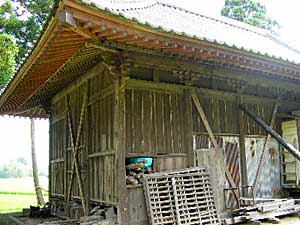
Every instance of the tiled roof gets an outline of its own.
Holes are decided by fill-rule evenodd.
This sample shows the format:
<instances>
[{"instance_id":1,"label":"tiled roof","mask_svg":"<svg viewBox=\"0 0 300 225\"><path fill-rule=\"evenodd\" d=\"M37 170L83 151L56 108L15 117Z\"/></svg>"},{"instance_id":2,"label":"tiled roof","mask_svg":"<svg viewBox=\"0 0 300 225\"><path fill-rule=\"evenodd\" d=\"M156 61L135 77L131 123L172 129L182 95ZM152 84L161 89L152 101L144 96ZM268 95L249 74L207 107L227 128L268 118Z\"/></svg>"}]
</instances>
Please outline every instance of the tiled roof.
<instances>
[{"instance_id":1,"label":"tiled roof","mask_svg":"<svg viewBox=\"0 0 300 225\"><path fill-rule=\"evenodd\" d=\"M296 63L300 63L300 52L288 46L282 42L276 37L271 35L270 32L236 21L221 16L214 18L187 10L179 7L164 3L163 1L155 0L81 0L82 2L111 12L115 14L119 14L129 19L136 20L141 23L152 27L159 28L165 31L170 32L170 31L181 35L188 36L198 39L214 42L243 50L281 59Z\"/></svg>"}]
</instances>

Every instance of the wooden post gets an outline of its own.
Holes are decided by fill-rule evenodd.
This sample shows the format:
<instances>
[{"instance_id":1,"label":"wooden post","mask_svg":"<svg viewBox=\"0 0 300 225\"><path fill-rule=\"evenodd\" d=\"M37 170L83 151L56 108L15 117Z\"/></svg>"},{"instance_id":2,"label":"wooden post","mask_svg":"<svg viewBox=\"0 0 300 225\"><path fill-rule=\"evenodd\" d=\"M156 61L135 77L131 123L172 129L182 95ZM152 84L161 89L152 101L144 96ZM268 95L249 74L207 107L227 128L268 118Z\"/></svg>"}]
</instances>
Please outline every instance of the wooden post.
<instances>
[{"instance_id":1,"label":"wooden post","mask_svg":"<svg viewBox=\"0 0 300 225\"><path fill-rule=\"evenodd\" d=\"M185 125L185 142L186 151L188 154L188 166L190 167L194 166L194 161L193 142L193 127L192 108L192 100L191 102L192 91L190 90L185 90L184 93L184 101L185 109L184 113Z\"/></svg>"},{"instance_id":2,"label":"wooden post","mask_svg":"<svg viewBox=\"0 0 300 225\"><path fill-rule=\"evenodd\" d=\"M64 198L65 202L67 202L69 201L68 194L68 187L67 189L68 182L67 177L68 179L67 166L67 147L68 137L67 135L68 125L67 102L66 97L65 95L65 99L64 120L64 147L63 145L64 153L63 155L64 159Z\"/></svg>"},{"instance_id":3,"label":"wooden post","mask_svg":"<svg viewBox=\"0 0 300 225\"><path fill-rule=\"evenodd\" d=\"M48 163L49 163L48 168L48 177L49 175L48 182L49 180L48 187L49 194L48 199L51 204L52 202L52 174L53 176L52 168L52 164L50 163L52 159L51 152L52 154L53 148L53 133L52 117L52 113L50 113L49 124L49 151L48 158L49 156ZM66 163L66 161L63 162Z\"/></svg>"},{"instance_id":4,"label":"wooden post","mask_svg":"<svg viewBox=\"0 0 300 225\"><path fill-rule=\"evenodd\" d=\"M90 179L89 160L89 152L90 146L91 140L90 142L91 128L91 118L90 114L91 115L89 103L89 93L88 95L90 89L89 82L89 80L87 80L86 83L86 90L87 100L86 113L85 128L82 128L87 132L85 133L86 137L86 141L85 146L86 144L84 155L84 170L86 171L85 174L85 179L83 183L83 189L85 194L86 210L88 213L90 209L90 191L89 187L91 183Z\"/></svg>"},{"instance_id":5,"label":"wooden post","mask_svg":"<svg viewBox=\"0 0 300 225\"><path fill-rule=\"evenodd\" d=\"M298 144L297 148L300 149L300 118L296 118L296 123L297 133L297 137L298 143L296 144ZM297 181L297 185L299 185L299 179L300 175L299 166L300 162L298 161L294 162L296 163L296 169ZM282 160L281 158L280 160Z\"/></svg>"},{"instance_id":6,"label":"wooden post","mask_svg":"<svg viewBox=\"0 0 300 225\"><path fill-rule=\"evenodd\" d=\"M38 171L36 155L35 146L35 122L33 118L30 119L31 123L31 149L32 167L32 171L34 183L37 200L38 205L42 205L42 207L45 203L41 188L39 182Z\"/></svg>"},{"instance_id":7,"label":"wooden post","mask_svg":"<svg viewBox=\"0 0 300 225\"><path fill-rule=\"evenodd\" d=\"M125 155L125 73L126 73L125 69L121 64L120 73L121 76L117 76L115 83L115 91L114 126L114 148L116 152L117 172L117 184L118 190L117 188L118 204L118 224L129 225L128 216L128 197L126 183Z\"/></svg>"},{"instance_id":8,"label":"wooden post","mask_svg":"<svg viewBox=\"0 0 300 225\"><path fill-rule=\"evenodd\" d=\"M238 118L239 132L240 133L239 138L240 156L241 172L241 176L242 186L246 186L248 185L247 166L246 156L245 139L245 130L243 116L242 111L237 107L238 114ZM244 197L248 197L248 193L247 189L243 189L243 195ZM242 97L238 97L237 101L237 105L241 104L242 102Z\"/></svg>"},{"instance_id":9,"label":"wooden post","mask_svg":"<svg viewBox=\"0 0 300 225\"><path fill-rule=\"evenodd\" d=\"M252 112L247 109L242 105L239 105L240 108L252 119L259 125L268 133L275 139L287 150L298 160L300 161L300 155L299 151L292 146L285 142L285 140L277 133L262 120L256 115Z\"/></svg>"}]
</instances>

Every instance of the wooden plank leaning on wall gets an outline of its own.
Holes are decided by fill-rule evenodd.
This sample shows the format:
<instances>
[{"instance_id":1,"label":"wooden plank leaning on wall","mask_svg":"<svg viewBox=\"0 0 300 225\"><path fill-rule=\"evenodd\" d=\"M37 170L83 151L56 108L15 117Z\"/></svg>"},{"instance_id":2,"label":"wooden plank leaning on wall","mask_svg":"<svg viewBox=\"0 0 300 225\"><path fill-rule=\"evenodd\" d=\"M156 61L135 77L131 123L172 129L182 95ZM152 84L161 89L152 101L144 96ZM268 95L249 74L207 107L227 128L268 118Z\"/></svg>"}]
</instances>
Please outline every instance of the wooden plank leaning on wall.
<instances>
[{"instance_id":1,"label":"wooden plank leaning on wall","mask_svg":"<svg viewBox=\"0 0 300 225\"><path fill-rule=\"evenodd\" d=\"M219 146L213 132L211 128L204 112L202 108L198 98L196 94L194 92L191 96L194 103L202 121L208 133L210 139L212 143L214 148L219 149ZM233 178L227 166L225 166L224 170L230 186L233 190L234 195L237 200L237 204L240 206L239 198L240 196L239 192L236 186Z\"/></svg>"}]
</instances>

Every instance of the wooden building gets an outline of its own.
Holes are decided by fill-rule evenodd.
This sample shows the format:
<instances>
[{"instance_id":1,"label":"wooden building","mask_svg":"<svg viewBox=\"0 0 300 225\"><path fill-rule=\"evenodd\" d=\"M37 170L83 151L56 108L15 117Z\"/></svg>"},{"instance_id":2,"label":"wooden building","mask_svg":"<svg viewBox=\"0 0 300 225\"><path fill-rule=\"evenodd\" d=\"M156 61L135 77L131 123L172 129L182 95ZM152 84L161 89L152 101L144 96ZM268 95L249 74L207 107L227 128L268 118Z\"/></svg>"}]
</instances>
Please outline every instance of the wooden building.
<instances>
[{"instance_id":1,"label":"wooden building","mask_svg":"<svg viewBox=\"0 0 300 225\"><path fill-rule=\"evenodd\" d=\"M60 211L68 214L68 202L82 203L85 215L94 205L111 206L116 208L119 224L148 224L142 187L125 185L125 162L128 157L148 156L154 159L153 171L162 171L195 166L205 149L221 148L219 157L209 165L211 171L225 170L229 181L227 185L221 184L216 188L222 193L226 187L252 186L257 181L256 196L275 197L281 195L280 170L280 146L273 140L265 146L266 132L243 111L240 106L253 112L280 133L282 122L291 118L297 119L292 112L300 109L300 52L286 45L266 31L225 18L212 18L155 0L127 1L91 0L62 0L57 2L43 31L30 54L19 67L15 75L1 92L0 113L9 115L50 119L50 150L49 154L50 200ZM230 193L219 208L233 207L237 204ZM265 163L259 164L262 150L266 148ZM252 187L248 187L240 193L248 196ZM262 167L260 175L255 181L258 166Z\"/></svg>"}]
</instances>

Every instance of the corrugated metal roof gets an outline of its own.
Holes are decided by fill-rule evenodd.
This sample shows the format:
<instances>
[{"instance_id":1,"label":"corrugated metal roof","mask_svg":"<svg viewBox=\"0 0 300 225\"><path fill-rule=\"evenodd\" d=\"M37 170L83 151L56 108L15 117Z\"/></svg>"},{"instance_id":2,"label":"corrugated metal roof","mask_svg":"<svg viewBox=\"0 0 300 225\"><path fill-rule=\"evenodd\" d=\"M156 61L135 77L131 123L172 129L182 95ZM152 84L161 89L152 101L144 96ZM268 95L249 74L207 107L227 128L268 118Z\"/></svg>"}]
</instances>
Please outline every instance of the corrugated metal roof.
<instances>
[{"instance_id":1,"label":"corrugated metal roof","mask_svg":"<svg viewBox=\"0 0 300 225\"><path fill-rule=\"evenodd\" d=\"M300 52L288 46L282 42L276 37L266 30L260 29L253 26L223 17L212 18L212 17L189 11L185 9L156 0L82 0L83 3L121 15L128 19L135 20L143 24L158 28L168 32L172 32L197 39L206 40L210 42L216 42L223 45L227 45L233 47L243 50L281 59L296 63L300 63Z\"/></svg>"}]
</instances>

